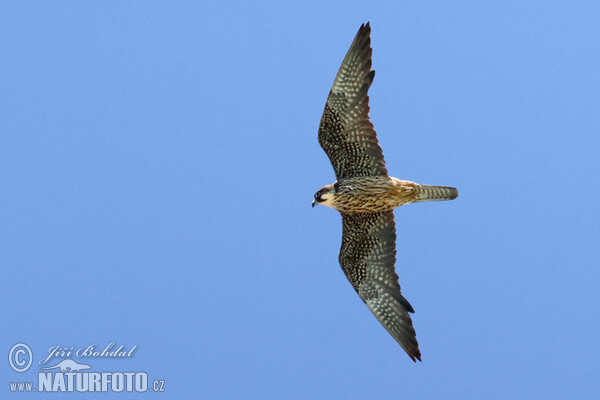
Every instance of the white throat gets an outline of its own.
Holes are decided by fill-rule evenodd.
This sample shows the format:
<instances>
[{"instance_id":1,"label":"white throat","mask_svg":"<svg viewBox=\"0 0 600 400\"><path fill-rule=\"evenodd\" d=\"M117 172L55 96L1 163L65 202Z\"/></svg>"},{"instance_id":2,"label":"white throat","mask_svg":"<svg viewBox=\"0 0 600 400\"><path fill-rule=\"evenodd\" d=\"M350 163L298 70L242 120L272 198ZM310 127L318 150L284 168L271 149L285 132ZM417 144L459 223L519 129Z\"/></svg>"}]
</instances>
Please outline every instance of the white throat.
<instances>
[{"instance_id":1,"label":"white throat","mask_svg":"<svg viewBox=\"0 0 600 400\"><path fill-rule=\"evenodd\" d=\"M322 195L321 198L323 201L318 204L322 205L327 206L331 208L335 208L333 206L334 195L333 197L333 192L330 191Z\"/></svg>"}]
</instances>

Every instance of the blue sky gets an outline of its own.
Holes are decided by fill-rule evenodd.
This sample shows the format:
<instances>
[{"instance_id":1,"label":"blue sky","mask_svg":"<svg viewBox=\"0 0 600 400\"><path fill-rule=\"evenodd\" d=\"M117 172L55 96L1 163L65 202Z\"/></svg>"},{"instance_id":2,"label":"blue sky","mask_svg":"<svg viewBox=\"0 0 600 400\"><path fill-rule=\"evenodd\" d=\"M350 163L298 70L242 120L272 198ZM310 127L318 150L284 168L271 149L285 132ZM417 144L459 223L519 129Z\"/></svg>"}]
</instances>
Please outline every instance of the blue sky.
<instances>
[{"instance_id":1,"label":"blue sky","mask_svg":"<svg viewBox=\"0 0 600 400\"><path fill-rule=\"evenodd\" d=\"M246 398L592 399L600 392L599 246L600 92L600 7L597 2L492 1L488 2L264 2L260 5L222 1L188 2L64 2L4 2L0 22L0 178L1 351L6 355L15 343L27 343L34 353L34 367L19 375L4 360L0 368L2 398L12 398L7 382L37 381L38 363L52 346L138 346L130 359L82 358L98 371L143 371L165 382L165 392L120 396L219 399ZM461 195L456 201L408 205L397 210L399 275L404 295L416 309L413 319L424 362L414 364L368 311L346 280L336 260L342 234L340 218L332 209L309 207L315 190L335 180L331 166L317 142L318 122L334 76L361 22L371 21L375 80L370 92L372 117L391 175L423 183L457 186ZM108 394L71 394L75 397L110 398ZM40 398L48 394L18 394L14 398Z\"/></svg>"}]
</instances>

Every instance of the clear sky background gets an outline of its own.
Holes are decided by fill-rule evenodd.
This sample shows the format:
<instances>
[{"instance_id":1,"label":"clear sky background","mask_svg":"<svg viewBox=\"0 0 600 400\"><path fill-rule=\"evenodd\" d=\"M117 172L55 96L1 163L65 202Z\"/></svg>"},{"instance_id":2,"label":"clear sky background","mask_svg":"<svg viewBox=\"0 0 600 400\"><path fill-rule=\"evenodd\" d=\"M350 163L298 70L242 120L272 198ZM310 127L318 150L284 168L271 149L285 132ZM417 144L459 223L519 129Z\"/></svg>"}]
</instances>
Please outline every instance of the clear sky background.
<instances>
[{"instance_id":1,"label":"clear sky background","mask_svg":"<svg viewBox=\"0 0 600 400\"><path fill-rule=\"evenodd\" d=\"M0 16L0 350L0 397L9 399L8 381L37 381L38 361L55 345L78 348L88 344L138 346L131 360L87 359L97 371L146 371L151 379L164 379L166 392L122 397L225 399L376 399L596 399L600 392L600 216L597 208L600 195L600 4L594 1L380 2L108 2L53 2L5 1ZM424 362L414 364L365 307L343 275L337 259L341 236L340 216L330 208L310 208L313 193L336 178L317 140L318 123L334 76L361 22L371 21L375 80L370 92L372 117L391 175L423 183L457 186L461 195L456 201L409 205L396 210L398 259L397 268L404 294L417 311L413 318ZM14 343L26 342L34 352L34 367L21 375L11 370L5 354ZM40 398L49 394L14 394L14 398ZM111 398L115 395L71 395L80 398Z\"/></svg>"}]
</instances>

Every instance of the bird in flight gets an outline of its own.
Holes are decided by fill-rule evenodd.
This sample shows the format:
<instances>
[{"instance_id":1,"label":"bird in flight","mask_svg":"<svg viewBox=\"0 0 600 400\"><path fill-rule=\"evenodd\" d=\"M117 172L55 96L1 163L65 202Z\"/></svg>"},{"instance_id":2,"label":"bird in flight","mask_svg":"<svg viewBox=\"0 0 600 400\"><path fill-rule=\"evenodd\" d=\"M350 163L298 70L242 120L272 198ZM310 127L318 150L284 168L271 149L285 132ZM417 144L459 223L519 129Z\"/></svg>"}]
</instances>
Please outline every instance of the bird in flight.
<instances>
[{"instance_id":1,"label":"bird in flight","mask_svg":"<svg viewBox=\"0 0 600 400\"><path fill-rule=\"evenodd\" d=\"M343 233L339 259L342 270L362 300L385 328L415 362L422 359L409 313L414 313L414 309L402 295L395 270L396 252L396 234L393 210L402 205L415 202L450 200L458 196L458 190L452 187L423 185L389 176L375 130L369 119L369 103L368 90L373 81L375 71L371 69L370 24L361 26L342 63L331 88L319 126L318 138L333 167L337 181L318 190L311 205L326 205L340 212L342 217Z\"/></svg>"}]
</instances>

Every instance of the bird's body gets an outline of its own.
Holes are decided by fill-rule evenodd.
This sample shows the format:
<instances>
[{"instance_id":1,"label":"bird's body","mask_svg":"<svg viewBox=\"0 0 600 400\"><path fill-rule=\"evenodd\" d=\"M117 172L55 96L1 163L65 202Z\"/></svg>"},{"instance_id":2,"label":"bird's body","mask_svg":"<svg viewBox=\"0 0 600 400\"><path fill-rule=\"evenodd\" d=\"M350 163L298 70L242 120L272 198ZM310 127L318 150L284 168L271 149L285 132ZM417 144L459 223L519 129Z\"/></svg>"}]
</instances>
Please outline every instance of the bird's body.
<instances>
[{"instance_id":1,"label":"bird's body","mask_svg":"<svg viewBox=\"0 0 600 400\"><path fill-rule=\"evenodd\" d=\"M319 203L333 208L342 213L352 214L357 213L373 213L390 211L402 205L414 202L453 199L458 194L455 188L450 187L422 185L409 181L387 176L369 176L365 177L354 177L341 179L335 183L326 187L333 189L322 194L325 195Z\"/></svg>"},{"instance_id":2,"label":"bird's body","mask_svg":"<svg viewBox=\"0 0 600 400\"><path fill-rule=\"evenodd\" d=\"M402 295L395 270L396 252L396 234L393 210L402 205L415 202L455 199L459 192L453 187L423 185L389 176L377 136L369 119L368 90L374 78L374 72L371 68L370 28L368 23L361 26L342 63L329 94L319 128L319 142L331 161L338 181L320 189L314 196L313 207L319 204L326 205L340 212L342 216L343 233L339 262L346 276L358 294L379 321L414 361L421 356L409 312L414 312L412 306Z\"/></svg>"}]
</instances>

